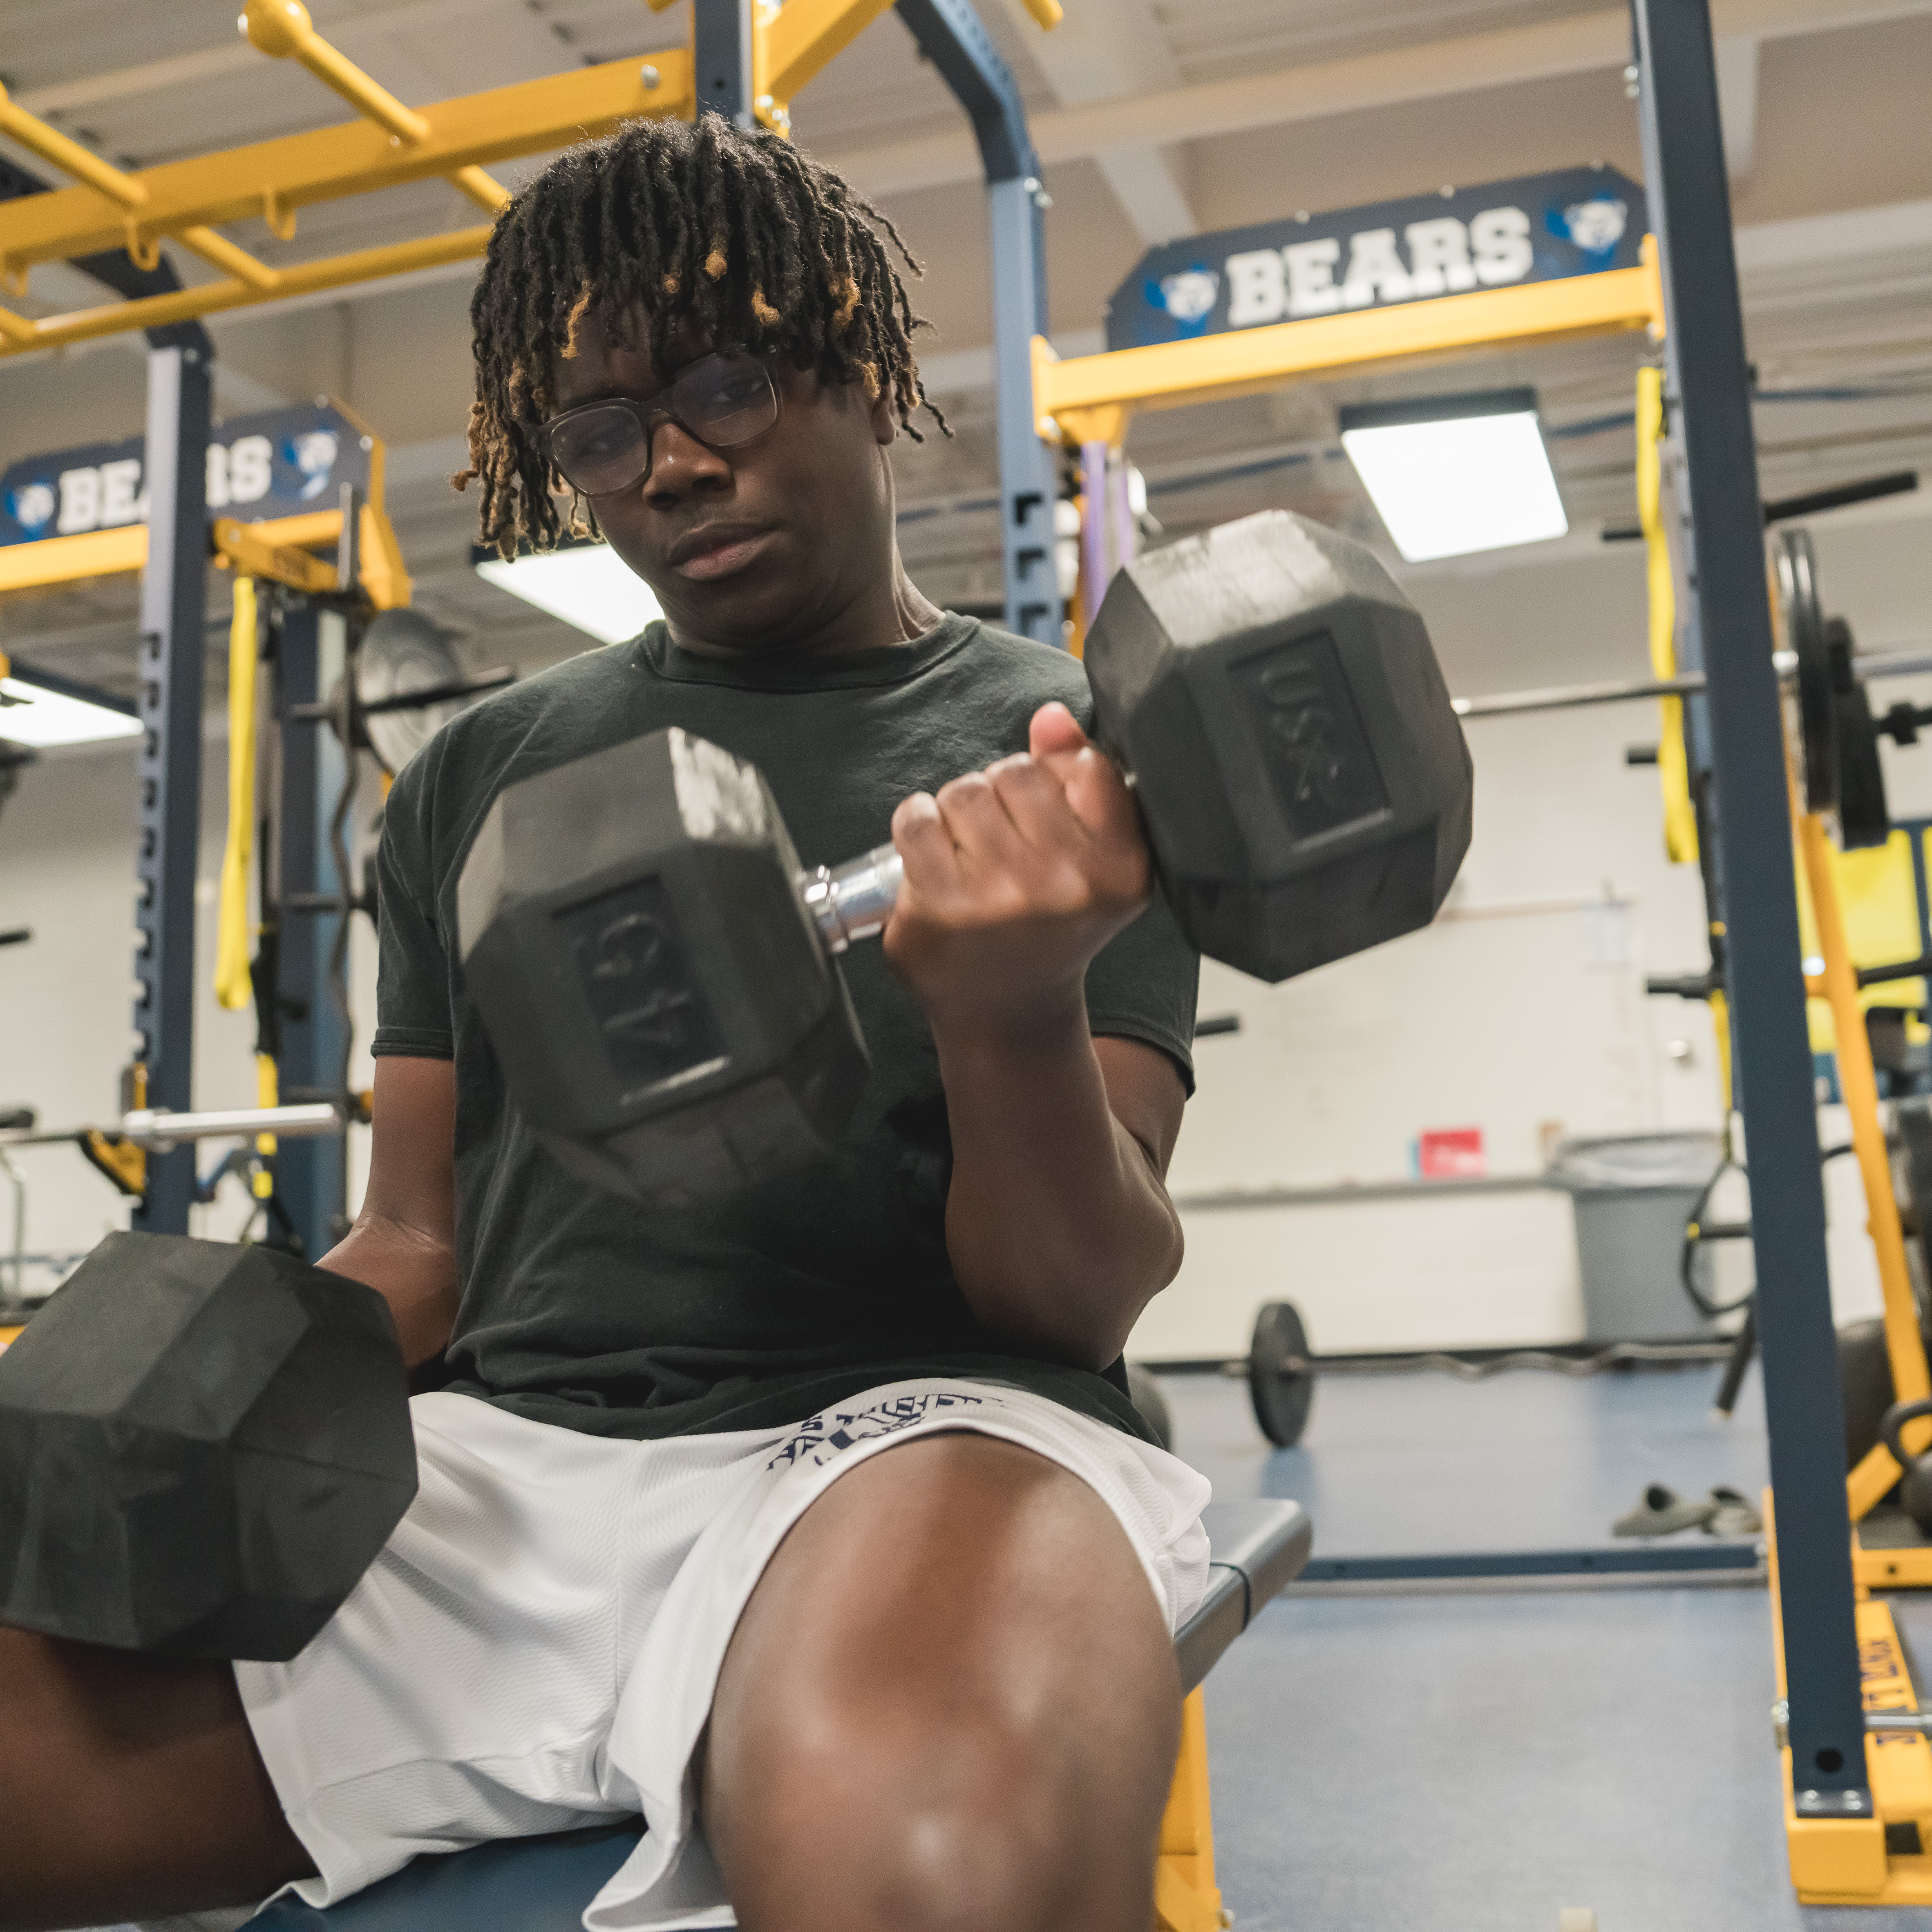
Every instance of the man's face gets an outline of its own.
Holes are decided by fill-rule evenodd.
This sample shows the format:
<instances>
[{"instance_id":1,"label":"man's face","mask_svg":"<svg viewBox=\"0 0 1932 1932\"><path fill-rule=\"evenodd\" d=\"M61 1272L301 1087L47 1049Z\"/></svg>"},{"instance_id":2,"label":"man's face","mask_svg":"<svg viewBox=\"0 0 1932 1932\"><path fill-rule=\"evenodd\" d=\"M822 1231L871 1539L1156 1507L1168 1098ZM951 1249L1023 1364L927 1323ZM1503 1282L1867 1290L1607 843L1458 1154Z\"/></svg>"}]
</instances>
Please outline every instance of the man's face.
<instances>
[{"instance_id":1,"label":"man's face","mask_svg":"<svg viewBox=\"0 0 1932 1932\"><path fill-rule=\"evenodd\" d=\"M804 638L836 634L841 614L894 572L895 540L890 473L885 452L897 429L887 399L871 401L860 387L827 386L780 359L770 366L780 400L778 422L746 446L712 451L676 423L659 418L653 432L652 470L640 484L591 500L601 531L626 563L652 587L680 642L745 651L782 650ZM694 335L682 345L668 369L655 367L638 327L635 346L610 340L596 316L586 315L578 332L578 354L554 365L558 412L609 396L651 400L712 344Z\"/></svg>"}]
</instances>

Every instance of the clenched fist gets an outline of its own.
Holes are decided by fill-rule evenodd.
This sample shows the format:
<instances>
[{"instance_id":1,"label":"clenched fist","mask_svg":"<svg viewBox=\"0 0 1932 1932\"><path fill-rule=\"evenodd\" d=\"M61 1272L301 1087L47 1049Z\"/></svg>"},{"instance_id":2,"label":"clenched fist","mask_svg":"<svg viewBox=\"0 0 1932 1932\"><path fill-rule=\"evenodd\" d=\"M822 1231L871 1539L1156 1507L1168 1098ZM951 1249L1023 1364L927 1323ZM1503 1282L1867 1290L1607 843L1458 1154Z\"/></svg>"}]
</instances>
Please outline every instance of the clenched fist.
<instances>
[{"instance_id":1,"label":"clenched fist","mask_svg":"<svg viewBox=\"0 0 1932 1932\"><path fill-rule=\"evenodd\" d=\"M904 882L883 940L888 961L918 996L934 1028L1014 1034L1058 1019L1080 995L1088 962L1147 904L1151 889L1151 863L1132 796L1119 770L1090 742L1064 704L1046 704L1030 720L1028 751L902 802L892 818L892 839L904 863Z\"/></svg>"}]
</instances>

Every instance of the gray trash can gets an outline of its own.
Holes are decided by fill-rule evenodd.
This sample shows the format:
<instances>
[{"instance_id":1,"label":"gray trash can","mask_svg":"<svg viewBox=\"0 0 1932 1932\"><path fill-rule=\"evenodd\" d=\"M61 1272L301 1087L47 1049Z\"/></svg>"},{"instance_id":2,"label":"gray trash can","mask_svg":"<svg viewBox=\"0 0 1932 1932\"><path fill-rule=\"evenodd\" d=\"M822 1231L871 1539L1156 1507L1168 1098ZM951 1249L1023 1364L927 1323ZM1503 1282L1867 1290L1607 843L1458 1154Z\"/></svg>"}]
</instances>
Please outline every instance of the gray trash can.
<instances>
[{"instance_id":1,"label":"gray trash can","mask_svg":"<svg viewBox=\"0 0 1932 1932\"><path fill-rule=\"evenodd\" d=\"M1722 1160L1721 1141L1714 1132L1677 1132L1568 1140L1558 1145L1545 1178L1572 1196L1588 1340L1606 1343L1707 1336L1713 1328L1684 1293L1679 1274L1685 1222Z\"/></svg>"}]
</instances>

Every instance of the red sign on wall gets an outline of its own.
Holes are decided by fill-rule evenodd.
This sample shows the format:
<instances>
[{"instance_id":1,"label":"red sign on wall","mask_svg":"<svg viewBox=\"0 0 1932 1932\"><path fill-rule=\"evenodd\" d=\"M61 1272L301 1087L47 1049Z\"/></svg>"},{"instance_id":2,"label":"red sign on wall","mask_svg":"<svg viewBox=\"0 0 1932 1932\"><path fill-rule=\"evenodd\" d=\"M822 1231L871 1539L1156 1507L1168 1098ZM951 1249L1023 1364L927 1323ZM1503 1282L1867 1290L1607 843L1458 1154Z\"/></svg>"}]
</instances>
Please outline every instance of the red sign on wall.
<instances>
[{"instance_id":1,"label":"red sign on wall","mask_svg":"<svg viewBox=\"0 0 1932 1932\"><path fill-rule=\"evenodd\" d=\"M1480 1127L1423 1130L1417 1144L1417 1172L1424 1178L1480 1178L1486 1173L1483 1132Z\"/></svg>"}]
</instances>

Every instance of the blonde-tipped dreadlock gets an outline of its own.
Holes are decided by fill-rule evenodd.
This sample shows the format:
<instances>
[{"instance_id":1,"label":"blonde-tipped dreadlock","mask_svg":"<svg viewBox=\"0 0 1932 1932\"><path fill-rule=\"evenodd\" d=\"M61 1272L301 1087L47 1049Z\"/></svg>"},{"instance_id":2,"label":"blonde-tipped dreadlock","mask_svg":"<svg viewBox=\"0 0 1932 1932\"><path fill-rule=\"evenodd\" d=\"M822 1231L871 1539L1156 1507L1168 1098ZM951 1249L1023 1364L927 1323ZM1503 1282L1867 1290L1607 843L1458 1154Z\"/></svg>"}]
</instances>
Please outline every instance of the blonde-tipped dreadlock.
<instances>
[{"instance_id":1,"label":"blonde-tipped dreadlock","mask_svg":"<svg viewBox=\"0 0 1932 1932\"><path fill-rule=\"evenodd\" d=\"M559 506L566 487L553 473L534 432L554 408L552 361L574 357L585 317L594 314L611 340L628 342L640 314L652 362L665 369L686 326L714 342L781 356L832 382L862 384L868 394L889 394L901 424L917 440L913 416L922 406L946 431L944 417L925 395L911 349L911 332L923 326L876 230L883 230L914 277L922 272L891 222L843 180L768 130L743 130L709 113L695 125L652 119L566 152L513 198L496 222L471 309L478 389L468 430L471 466L454 479L459 489L480 478L479 539L505 556L552 546L566 529L586 529L588 505Z\"/></svg>"}]
</instances>

